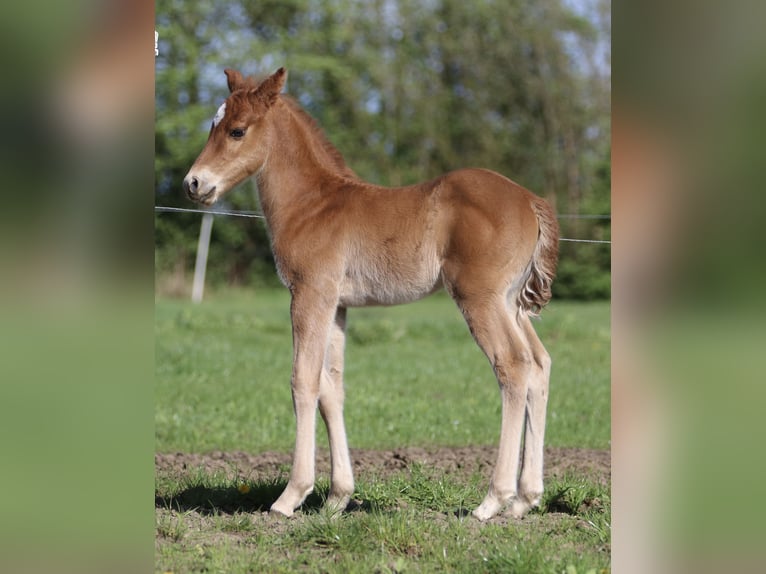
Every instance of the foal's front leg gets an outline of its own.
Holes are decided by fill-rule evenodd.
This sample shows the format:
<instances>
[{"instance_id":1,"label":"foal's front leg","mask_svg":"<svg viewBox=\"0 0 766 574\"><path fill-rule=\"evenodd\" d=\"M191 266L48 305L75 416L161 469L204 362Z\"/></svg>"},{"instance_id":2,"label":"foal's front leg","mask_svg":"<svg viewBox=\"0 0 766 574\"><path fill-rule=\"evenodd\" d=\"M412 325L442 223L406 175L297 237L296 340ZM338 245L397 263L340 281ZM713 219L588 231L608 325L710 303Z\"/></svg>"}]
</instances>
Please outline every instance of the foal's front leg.
<instances>
[{"instance_id":1,"label":"foal's front leg","mask_svg":"<svg viewBox=\"0 0 766 574\"><path fill-rule=\"evenodd\" d=\"M296 438L291 475L285 490L272 506L270 511L290 517L295 510L313 490L315 475L315 438L316 412L320 389L320 377L325 356L331 324L334 318L337 305L337 297L328 296L327 292L320 289L295 289L293 293L291 308L294 354L291 386L296 422Z\"/></svg>"}]
</instances>

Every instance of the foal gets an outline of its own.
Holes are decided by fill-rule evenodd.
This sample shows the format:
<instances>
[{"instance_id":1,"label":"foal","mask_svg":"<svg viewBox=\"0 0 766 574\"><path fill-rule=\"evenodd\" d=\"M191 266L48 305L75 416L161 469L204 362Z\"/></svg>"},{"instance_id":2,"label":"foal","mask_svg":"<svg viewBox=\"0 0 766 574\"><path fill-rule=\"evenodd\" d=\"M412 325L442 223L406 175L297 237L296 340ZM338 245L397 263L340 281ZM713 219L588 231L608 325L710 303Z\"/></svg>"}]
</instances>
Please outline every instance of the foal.
<instances>
[{"instance_id":1,"label":"foal","mask_svg":"<svg viewBox=\"0 0 766 574\"><path fill-rule=\"evenodd\" d=\"M490 361L500 387L502 402L502 423L497 462L486 497L472 515L486 521L507 506L517 518L539 503L543 489L543 444L551 360L529 321L550 300L558 253L558 225L550 204L500 174L479 168L454 171L425 183L399 188L385 188L360 181L309 116L291 99L280 94L287 76L282 67L259 84L233 70L225 69L230 95L215 114L208 141L182 183L190 199L208 206L249 176L255 177L279 276L291 293L291 314L294 351L291 387L297 426L293 464L288 484L270 511L290 516L313 489L315 474L315 429L317 404L327 427L331 454L331 486L327 504L333 509L345 509L355 489L343 417L344 391L342 377L347 307L400 304L415 301L444 287L458 305L476 341Z\"/></svg>"}]
</instances>

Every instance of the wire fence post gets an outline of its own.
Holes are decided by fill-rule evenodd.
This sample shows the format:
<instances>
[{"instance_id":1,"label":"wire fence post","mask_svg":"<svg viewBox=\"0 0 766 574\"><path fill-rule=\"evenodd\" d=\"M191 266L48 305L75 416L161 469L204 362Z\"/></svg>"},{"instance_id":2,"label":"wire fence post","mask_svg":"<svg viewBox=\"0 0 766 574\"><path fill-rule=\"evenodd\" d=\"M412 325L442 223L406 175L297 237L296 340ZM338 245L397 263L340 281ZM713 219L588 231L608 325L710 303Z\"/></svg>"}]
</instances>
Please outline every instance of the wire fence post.
<instances>
[{"instance_id":1,"label":"wire fence post","mask_svg":"<svg viewBox=\"0 0 766 574\"><path fill-rule=\"evenodd\" d=\"M205 213L202 218L195 265L192 293L192 300L195 304L201 302L203 297L206 268L213 218L212 213Z\"/></svg>"}]
</instances>

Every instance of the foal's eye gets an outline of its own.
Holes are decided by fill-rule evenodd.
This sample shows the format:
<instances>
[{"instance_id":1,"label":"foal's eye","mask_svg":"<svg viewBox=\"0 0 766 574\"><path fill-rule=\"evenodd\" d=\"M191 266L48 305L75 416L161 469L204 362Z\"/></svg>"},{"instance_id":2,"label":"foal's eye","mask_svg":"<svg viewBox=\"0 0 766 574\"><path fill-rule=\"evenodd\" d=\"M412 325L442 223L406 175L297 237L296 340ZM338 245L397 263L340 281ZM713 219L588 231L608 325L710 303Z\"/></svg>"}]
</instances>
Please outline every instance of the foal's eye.
<instances>
[{"instance_id":1,"label":"foal's eye","mask_svg":"<svg viewBox=\"0 0 766 574\"><path fill-rule=\"evenodd\" d=\"M229 135L234 138L238 139L243 137L245 133L245 130L240 128L236 128L231 130Z\"/></svg>"}]
</instances>

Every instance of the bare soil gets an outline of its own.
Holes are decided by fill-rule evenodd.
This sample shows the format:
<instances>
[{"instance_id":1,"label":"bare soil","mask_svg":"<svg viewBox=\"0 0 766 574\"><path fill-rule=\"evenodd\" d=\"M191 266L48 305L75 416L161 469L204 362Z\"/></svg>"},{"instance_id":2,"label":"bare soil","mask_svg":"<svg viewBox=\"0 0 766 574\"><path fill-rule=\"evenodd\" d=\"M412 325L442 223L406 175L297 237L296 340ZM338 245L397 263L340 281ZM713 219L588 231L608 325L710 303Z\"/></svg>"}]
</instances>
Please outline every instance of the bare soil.
<instances>
[{"instance_id":1,"label":"bare soil","mask_svg":"<svg viewBox=\"0 0 766 574\"><path fill-rule=\"evenodd\" d=\"M379 451L373 450L351 449L351 455L355 476L370 476L382 478L401 472L414 464L420 464L447 473L456 478L473 476L478 472L489 477L497 455L497 447L478 446L474 447L450 447L430 448L408 447ZM221 473L228 477L251 481L269 481L285 475L291 464L291 455L287 453L268 452L256 454L241 452L225 452L216 451L204 454L168 453L155 455L155 470L157 474L177 478L202 471L206 474ZM545 479L574 474L589 478L601 484L609 485L611 477L610 451L574 448L545 448ZM317 454L317 474L327 476L330 470L329 451L321 450Z\"/></svg>"}]
</instances>

